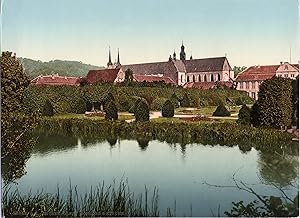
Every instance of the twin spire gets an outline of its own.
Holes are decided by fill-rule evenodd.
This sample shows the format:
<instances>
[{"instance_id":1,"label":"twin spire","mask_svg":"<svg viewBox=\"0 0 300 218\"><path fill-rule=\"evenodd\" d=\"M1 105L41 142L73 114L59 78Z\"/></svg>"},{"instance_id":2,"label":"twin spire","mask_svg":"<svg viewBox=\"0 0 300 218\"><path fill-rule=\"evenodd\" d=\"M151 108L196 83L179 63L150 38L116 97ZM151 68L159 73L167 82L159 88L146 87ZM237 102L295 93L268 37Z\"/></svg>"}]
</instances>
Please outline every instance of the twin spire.
<instances>
[{"instance_id":1,"label":"twin spire","mask_svg":"<svg viewBox=\"0 0 300 218\"><path fill-rule=\"evenodd\" d=\"M111 54L110 45L109 47L109 60L107 64L107 68L115 68L120 66L121 65L120 62L119 48L118 47L117 62L113 64L111 60Z\"/></svg>"}]
</instances>

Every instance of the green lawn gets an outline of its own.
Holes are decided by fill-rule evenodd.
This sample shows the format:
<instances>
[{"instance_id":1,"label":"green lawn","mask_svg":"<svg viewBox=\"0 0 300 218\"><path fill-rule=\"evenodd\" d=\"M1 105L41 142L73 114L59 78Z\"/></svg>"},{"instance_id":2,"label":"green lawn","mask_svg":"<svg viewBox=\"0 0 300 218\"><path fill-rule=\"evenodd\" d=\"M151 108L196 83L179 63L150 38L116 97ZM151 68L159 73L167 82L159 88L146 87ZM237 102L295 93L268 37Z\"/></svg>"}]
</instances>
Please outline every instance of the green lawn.
<instances>
[{"instance_id":1,"label":"green lawn","mask_svg":"<svg viewBox=\"0 0 300 218\"><path fill-rule=\"evenodd\" d=\"M204 107L198 108L194 110L187 110L187 108L178 108L175 110L175 114L181 115L184 114L201 115L207 116L208 117L212 116L213 112L216 110L217 106L210 106L208 107ZM227 108L231 113L232 114L238 113L240 108L240 106L234 106L236 107L232 107L231 106L230 111L229 108L228 106Z\"/></svg>"},{"instance_id":2,"label":"green lawn","mask_svg":"<svg viewBox=\"0 0 300 218\"><path fill-rule=\"evenodd\" d=\"M103 116L98 116L90 117L86 116L83 114L75 114L71 113L69 114L58 114L53 116L54 118L67 119L85 119L102 120L106 118ZM118 120L127 120L134 119L134 116L130 115L119 115L118 118Z\"/></svg>"}]
</instances>

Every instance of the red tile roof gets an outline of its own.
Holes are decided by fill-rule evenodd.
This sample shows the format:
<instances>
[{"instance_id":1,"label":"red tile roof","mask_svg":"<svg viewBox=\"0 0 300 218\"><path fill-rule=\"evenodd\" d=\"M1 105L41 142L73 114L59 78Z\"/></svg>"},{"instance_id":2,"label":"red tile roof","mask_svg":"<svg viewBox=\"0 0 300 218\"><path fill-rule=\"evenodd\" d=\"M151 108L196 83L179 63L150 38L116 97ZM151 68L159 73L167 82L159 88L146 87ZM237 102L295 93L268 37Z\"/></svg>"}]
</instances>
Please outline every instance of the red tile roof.
<instances>
[{"instance_id":1,"label":"red tile roof","mask_svg":"<svg viewBox=\"0 0 300 218\"><path fill-rule=\"evenodd\" d=\"M175 83L171 78L166 76L152 75L145 75L137 74L133 74L134 79L138 82L144 82L142 81L151 82L158 82L162 81L166 83L167 84L175 84Z\"/></svg>"},{"instance_id":2,"label":"red tile roof","mask_svg":"<svg viewBox=\"0 0 300 218\"><path fill-rule=\"evenodd\" d=\"M245 81L252 80L259 81L263 81L267 79L269 79L276 75L276 70L278 69L279 65L268 65L266 66L252 66L246 69L237 76L236 81Z\"/></svg>"},{"instance_id":3,"label":"red tile roof","mask_svg":"<svg viewBox=\"0 0 300 218\"><path fill-rule=\"evenodd\" d=\"M31 84L36 85L79 85L79 78L77 77L70 77L54 75L47 75L45 76L41 75L31 80Z\"/></svg>"},{"instance_id":4,"label":"red tile roof","mask_svg":"<svg viewBox=\"0 0 300 218\"><path fill-rule=\"evenodd\" d=\"M209 89L214 88L221 87L225 88L224 87L230 88L233 87L233 83L229 81L225 82L219 81L215 82L189 82L187 83L182 87L186 88L190 88L205 89Z\"/></svg>"},{"instance_id":5,"label":"red tile roof","mask_svg":"<svg viewBox=\"0 0 300 218\"><path fill-rule=\"evenodd\" d=\"M115 80L120 70L119 68L114 68L116 69L109 69L93 70L89 70L89 71L86 77L86 81L90 84L92 84L100 82L104 82L113 83Z\"/></svg>"}]
</instances>

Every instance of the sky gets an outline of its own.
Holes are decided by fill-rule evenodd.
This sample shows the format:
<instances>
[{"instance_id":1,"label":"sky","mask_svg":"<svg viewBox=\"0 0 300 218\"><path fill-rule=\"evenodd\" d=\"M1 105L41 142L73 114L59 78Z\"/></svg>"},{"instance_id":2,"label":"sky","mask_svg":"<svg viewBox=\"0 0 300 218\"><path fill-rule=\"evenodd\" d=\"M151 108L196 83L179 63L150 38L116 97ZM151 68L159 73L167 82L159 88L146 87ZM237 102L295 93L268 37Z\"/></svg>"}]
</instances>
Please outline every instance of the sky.
<instances>
[{"instance_id":1,"label":"sky","mask_svg":"<svg viewBox=\"0 0 300 218\"><path fill-rule=\"evenodd\" d=\"M1 25L2 44L0 49L16 52L17 56L25 57L37 60L46 61L58 59L63 60L74 60L105 67L108 61L108 50L110 45L113 62L117 56L117 50L120 49L121 64L128 64L167 61L169 56L175 50L178 58L182 41L188 58L192 55L194 59L201 58L227 56L231 66L243 66L277 64L281 61L291 61L296 64L299 59L299 33L298 0L292 0L138 0L4 0L2 4Z\"/></svg>"}]
</instances>

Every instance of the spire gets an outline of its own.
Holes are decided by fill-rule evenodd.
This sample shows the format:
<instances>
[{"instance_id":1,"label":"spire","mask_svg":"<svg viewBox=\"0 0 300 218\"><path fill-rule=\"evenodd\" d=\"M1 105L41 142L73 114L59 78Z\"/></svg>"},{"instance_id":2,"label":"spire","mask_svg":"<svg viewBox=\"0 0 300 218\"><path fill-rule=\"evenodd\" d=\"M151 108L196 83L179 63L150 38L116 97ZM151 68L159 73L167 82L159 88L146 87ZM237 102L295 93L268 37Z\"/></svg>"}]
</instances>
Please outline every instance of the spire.
<instances>
[{"instance_id":1,"label":"spire","mask_svg":"<svg viewBox=\"0 0 300 218\"><path fill-rule=\"evenodd\" d=\"M191 53L190 60L194 59L192 57L192 51Z\"/></svg>"},{"instance_id":2,"label":"spire","mask_svg":"<svg viewBox=\"0 0 300 218\"><path fill-rule=\"evenodd\" d=\"M108 67L112 66L111 58L111 54L110 47L109 45L109 60L107 64L107 68Z\"/></svg>"},{"instance_id":3,"label":"spire","mask_svg":"<svg viewBox=\"0 0 300 218\"><path fill-rule=\"evenodd\" d=\"M119 48L118 47L118 52L117 61L117 65L121 65L120 62L119 52Z\"/></svg>"},{"instance_id":4,"label":"spire","mask_svg":"<svg viewBox=\"0 0 300 218\"><path fill-rule=\"evenodd\" d=\"M180 55L180 60L185 61L186 59L186 55L184 50L185 48L183 44L183 40L182 43Z\"/></svg>"},{"instance_id":5,"label":"spire","mask_svg":"<svg viewBox=\"0 0 300 218\"><path fill-rule=\"evenodd\" d=\"M176 55L175 50L174 48L173 59L176 60Z\"/></svg>"}]
</instances>

